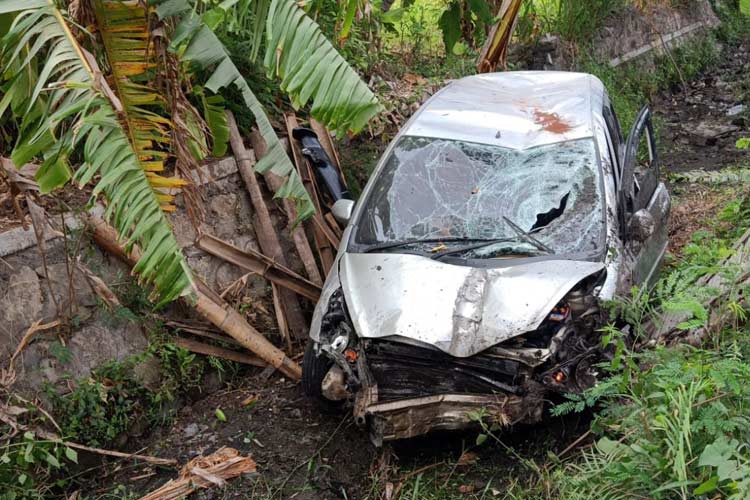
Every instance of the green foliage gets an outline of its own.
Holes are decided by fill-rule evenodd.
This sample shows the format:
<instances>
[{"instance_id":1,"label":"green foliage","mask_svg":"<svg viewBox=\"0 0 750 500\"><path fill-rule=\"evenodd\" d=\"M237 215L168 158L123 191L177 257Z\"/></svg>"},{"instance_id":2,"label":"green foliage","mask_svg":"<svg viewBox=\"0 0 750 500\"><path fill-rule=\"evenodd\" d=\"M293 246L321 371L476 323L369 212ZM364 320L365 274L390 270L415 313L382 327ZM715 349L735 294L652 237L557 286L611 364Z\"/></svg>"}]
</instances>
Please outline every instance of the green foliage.
<instances>
[{"instance_id":1,"label":"green foliage","mask_svg":"<svg viewBox=\"0 0 750 500\"><path fill-rule=\"evenodd\" d=\"M745 411L750 400L750 389L742 382L750 373L750 344L737 342L726 350L714 351L683 348L658 350L641 356L641 364L652 367L646 372L632 372L620 381L628 381L621 391L603 400L604 409L597 417L594 427L606 432L595 449L584 453L582 459L567 466L560 487L562 498L573 498L623 498L644 495L657 499L678 496L684 498L696 488L706 489L716 480L717 488L725 494L741 495L746 487L726 481L727 473L718 483L707 465L698 460L713 443L734 439L745 443L750 437L750 415ZM750 450L736 445L731 458L738 464L750 460Z\"/></svg>"},{"instance_id":2,"label":"green foliage","mask_svg":"<svg viewBox=\"0 0 750 500\"><path fill-rule=\"evenodd\" d=\"M62 396L52 389L48 389L47 393L59 418L59 423L65 436L72 437L88 445L100 447L111 446L120 435L127 432L138 419L148 418L150 395L149 391L138 383L132 374L131 367L126 363L109 362L93 373L91 379L81 380L70 394Z\"/></svg>"},{"instance_id":3,"label":"green foliage","mask_svg":"<svg viewBox=\"0 0 750 500\"><path fill-rule=\"evenodd\" d=\"M558 33L564 38L575 42L584 43L603 25L606 19L621 10L626 4L626 0L584 0L570 1L560 0L558 4L558 9L552 30Z\"/></svg>"},{"instance_id":4,"label":"green foliage","mask_svg":"<svg viewBox=\"0 0 750 500\"><path fill-rule=\"evenodd\" d=\"M715 301L716 291L694 285L701 276L718 272L731 281L738 276L739 270L718 264L732 253L733 238L747 229L747 200L732 202L717 219L733 228L720 234L696 233L684 250L682 259L658 284L651 294L649 308L658 303L663 309L689 314L680 328L704 327L709 316L704 304L713 299L713 309L726 307L738 320L726 326L720 337L700 349L687 346L633 352L618 343L613 362L600 368L611 376L580 395L571 395L552 412L559 415L597 405L599 411L591 428L601 435L595 447L584 452L567 465L557 467L553 474L556 496L569 499L604 498L610 499L647 497L656 499L687 498L697 495L727 498L748 498L750 450L745 444L750 438L750 388L746 382L750 372L750 342L744 324L748 315L738 298L744 292L734 289L724 301ZM622 315L644 322L649 315L640 316L642 301L618 306L620 310L635 309ZM611 329L604 339L616 340Z\"/></svg>"},{"instance_id":5,"label":"green foliage","mask_svg":"<svg viewBox=\"0 0 750 500\"><path fill-rule=\"evenodd\" d=\"M33 10L27 1L23 11L18 14L11 29L0 42L3 63L9 65L20 64L20 68L33 68L35 59L46 53L46 59L31 88L23 70L8 76L10 86L28 111L20 123L21 133L11 155L14 164L20 167L38 155L45 158L36 176L39 182L47 191L68 180L68 158L75 153L82 154L83 163L74 174L74 180L82 185L98 177L93 196L104 194L109 202L105 217L113 222L121 238L129 245L137 242L144 254L135 268L145 282L152 283L156 293L164 301L169 301L191 287L192 277L162 209L160 200L140 163L139 154L120 123L116 112L101 90L95 72L82 57L78 43L69 30L60 11L47 2L41 7ZM13 11L14 2L0 2L0 11ZM66 84L57 84L56 76L65 75ZM44 112L33 112L42 105Z\"/></svg>"},{"instance_id":6,"label":"green foliage","mask_svg":"<svg viewBox=\"0 0 750 500\"><path fill-rule=\"evenodd\" d=\"M26 431L4 440L0 448L0 500L40 500L50 497L51 491L54 486L64 484L65 480L52 481L52 477L62 472L72 464L78 463L78 456L76 451L64 445L61 441L38 437L32 432ZM5 436L12 435L10 426L3 424L0 428Z\"/></svg>"}]
</instances>

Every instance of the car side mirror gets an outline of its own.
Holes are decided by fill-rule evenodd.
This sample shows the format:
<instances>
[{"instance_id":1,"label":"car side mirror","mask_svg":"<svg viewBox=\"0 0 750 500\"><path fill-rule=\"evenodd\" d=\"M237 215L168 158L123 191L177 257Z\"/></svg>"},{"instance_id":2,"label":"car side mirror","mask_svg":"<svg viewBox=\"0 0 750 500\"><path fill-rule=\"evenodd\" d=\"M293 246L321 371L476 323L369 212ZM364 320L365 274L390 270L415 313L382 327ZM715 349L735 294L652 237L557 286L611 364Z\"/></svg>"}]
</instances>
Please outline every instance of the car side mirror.
<instances>
[{"instance_id":1,"label":"car side mirror","mask_svg":"<svg viewBox=\"0 0 750 500\"><path fill-rule=\"evenodd\" d=\"M343 225L347 225L351 217L355 204L353 200L345 199L339 199L332 205L331 211L334 217L339 223Z\"/></svg>"},{"instance_id":2,"label":"car side mirror","mask_svg":"<svg viewBox=\"0 0 750 500\"><path fill-rule=\"evenodd\" d=\"M631 218L628 225L628 233L631 239L642 243L652 236L655 230L655 220L651 213L645 209L640 209Z\"/></svg>"}]
</instances>

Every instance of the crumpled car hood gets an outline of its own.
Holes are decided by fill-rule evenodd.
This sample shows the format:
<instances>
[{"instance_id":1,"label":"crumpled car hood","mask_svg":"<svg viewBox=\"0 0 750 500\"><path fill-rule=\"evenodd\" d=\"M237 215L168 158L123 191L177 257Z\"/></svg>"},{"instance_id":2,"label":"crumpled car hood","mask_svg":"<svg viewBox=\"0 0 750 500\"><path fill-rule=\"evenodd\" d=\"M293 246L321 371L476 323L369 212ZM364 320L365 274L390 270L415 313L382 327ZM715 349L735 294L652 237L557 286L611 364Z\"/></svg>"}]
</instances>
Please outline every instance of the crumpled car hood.
<instances>
[{"instance_id":1,"label":"crumpled car hood","mask_svg":"<svg viewBox=\"0 0 750 500\"><path fill-rule=\"evenodd\" d=\"M455 357L469 357L510 338L538 328L554 306L580 281L604 268L603 263L565 260L547 260L494 269L475 268L441 263L421 256L404 254L362 254L346 253L341 258L340 275L347 306L357 334L365 338L401 336L432 345Z\"/></svg>"}]
</instances>

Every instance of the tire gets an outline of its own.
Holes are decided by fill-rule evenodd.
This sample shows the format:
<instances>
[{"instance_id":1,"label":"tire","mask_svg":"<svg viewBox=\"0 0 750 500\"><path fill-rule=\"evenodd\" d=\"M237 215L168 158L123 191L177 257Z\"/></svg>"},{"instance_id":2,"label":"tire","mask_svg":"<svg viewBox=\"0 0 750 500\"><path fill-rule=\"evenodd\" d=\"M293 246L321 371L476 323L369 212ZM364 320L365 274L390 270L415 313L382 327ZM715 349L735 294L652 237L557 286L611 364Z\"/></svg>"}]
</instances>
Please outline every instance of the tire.
<instances>
[{"instance_id":1,"label":"tire","mask_svg":"<svg viewBox=\"0 0 750 500\"><path fill-rule=\"evenodd\" d=\"M322 397L322 382L326 374L333 364L333 362L324 356L316 356L314 349L314 342L309 339L304 353L302 371L302 385L304 393L309 397L318 399Z\"/></svg>"},{"instance_id":2,"label":"tire","mask_svg":"<svg viewBox=\"0 0 750 500\"><path fill-rule=\"evenodd\" d=\"M327 373L333 365L333 361L324 356L319 356L315 354L313 341L309 340L306 347L303 359L302 374L302 388L305 395L315 400L321 410L328 412L334 412L339 410L343 405L343 401L332 401L324 397L322 393L322 383Z\"/></svg>"}]
</instances>

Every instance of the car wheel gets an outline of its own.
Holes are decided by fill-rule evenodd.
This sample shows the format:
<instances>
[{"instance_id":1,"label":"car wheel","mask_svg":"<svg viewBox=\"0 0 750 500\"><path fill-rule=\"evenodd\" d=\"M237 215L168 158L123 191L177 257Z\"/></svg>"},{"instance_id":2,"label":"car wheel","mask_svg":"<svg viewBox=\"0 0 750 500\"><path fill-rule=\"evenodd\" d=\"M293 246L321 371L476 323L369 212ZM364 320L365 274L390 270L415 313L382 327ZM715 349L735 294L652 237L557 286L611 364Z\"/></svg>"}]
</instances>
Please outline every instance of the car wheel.
<instances>
[{"instance_id":1,"label":"car wheel","mask_svg":"<svg viewBox=\"0 0 750 500\"><path fill-rule=\"evenodd\" d=\"M343 405L343 401L333 401L326 398L322 393L322 384L325 377L328 372L333 365L333 361L325 356L317 356L314 349L314 342L309 340L306 347L303 359L302 374L302 387L305 394L309 397L315 399L319 406L322 410L331 412L339 410Z\"/></svg>"}]
</instances>

